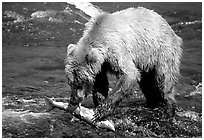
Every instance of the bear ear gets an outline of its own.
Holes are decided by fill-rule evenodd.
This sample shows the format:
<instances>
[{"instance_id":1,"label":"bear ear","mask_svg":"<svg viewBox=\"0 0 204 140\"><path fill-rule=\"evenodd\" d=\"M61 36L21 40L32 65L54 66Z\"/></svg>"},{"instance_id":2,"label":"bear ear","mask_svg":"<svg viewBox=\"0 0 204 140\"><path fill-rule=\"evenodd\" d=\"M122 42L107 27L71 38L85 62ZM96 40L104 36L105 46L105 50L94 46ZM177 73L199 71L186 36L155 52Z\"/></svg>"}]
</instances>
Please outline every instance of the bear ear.
<instances>
[{"instance_id":1,"label":"bear ear","mask_svg":"<svg viewBox=\"0 0 204 140\"><path fill-rule=\"evenodd\" d=\"M67 55L71 54L77 46L76 44L69 44L67 47Z\"/></svg>"}]
</instances>

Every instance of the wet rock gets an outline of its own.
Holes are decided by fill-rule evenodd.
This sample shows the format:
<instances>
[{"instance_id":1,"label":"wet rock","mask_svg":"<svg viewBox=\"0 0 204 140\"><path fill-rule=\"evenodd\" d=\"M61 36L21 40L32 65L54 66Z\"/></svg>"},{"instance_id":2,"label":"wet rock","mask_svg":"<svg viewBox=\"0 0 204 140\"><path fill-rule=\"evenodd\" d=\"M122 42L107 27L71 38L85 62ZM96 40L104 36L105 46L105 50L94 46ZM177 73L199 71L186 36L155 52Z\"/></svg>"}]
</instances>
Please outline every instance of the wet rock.
<instances>
[{"instance_id":1,"label":"wet rock","mask_svg":"<svg viewBox=\"0 0 204 140\"><path fill-rule=\"evenodd\" d=\"M4 14L4 19L3 17L4 20L2 21L9 21L9 19L14 22L21 22L25 20L25 17L21 15L16 13L17 12L9 11L5 11Z\"/></svg>"}]
</instances>

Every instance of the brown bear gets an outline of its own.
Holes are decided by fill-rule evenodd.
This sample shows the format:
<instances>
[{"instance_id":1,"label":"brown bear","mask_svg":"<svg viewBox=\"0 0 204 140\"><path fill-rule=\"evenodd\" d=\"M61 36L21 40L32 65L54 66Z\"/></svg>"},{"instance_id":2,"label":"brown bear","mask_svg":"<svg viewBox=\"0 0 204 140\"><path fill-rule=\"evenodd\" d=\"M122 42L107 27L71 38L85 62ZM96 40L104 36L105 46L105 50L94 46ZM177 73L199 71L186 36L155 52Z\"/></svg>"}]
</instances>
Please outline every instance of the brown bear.
<instances>
[{"instance_id":1,"label":"brown bear","mask_svg":"<svg viewBox=\"0 0 204 140\"><path fill-rule=\"evenodd\" d=\"M87 23L82 37L77 44L70 44L67 49L67 56L65 62L65 72L72 90L72 99L75 100L82 101L85 96L91 92L95 95L96 92L100 92L108 98L96 108L96 120L98 120L104 116L112 112L114 109L124 97L130 93L135 83L138 83L146 99L147 106L151 107L164 106L169 108L171 113L173 113L173 105L175 102L174 96L175 88L179 74L180 59L182 54L182 39L178 37L164 18L152 10L141 7L136 8L131 8L113 13L112 14L104 12L93 18ZM108 85L107 74L108 72L119 77L115 87L112 91L108 93Z\"/></svg>"}]
</instances>

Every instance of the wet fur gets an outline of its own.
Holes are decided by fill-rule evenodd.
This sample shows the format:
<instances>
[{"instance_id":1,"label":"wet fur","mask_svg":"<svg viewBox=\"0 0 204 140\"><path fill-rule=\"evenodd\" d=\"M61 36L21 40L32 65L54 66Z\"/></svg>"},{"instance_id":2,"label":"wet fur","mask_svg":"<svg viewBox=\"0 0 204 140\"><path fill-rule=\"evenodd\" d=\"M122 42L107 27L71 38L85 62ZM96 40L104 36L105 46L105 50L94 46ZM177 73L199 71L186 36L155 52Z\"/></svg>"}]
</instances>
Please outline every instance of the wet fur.
<instances>
[{"instance_id":1,"label":"wet fur","mask_svg":"<svg viewBox=\"0 0 204 140\"><path fill-rule=\"evenodd\" d=\"M137 82L139 83L140 87L146 98L148 106L156 106L160 104L166 104L166 99L170 102L175 102L174 96L174 87L177 82L179 74L180 59L182 54L182 39L176 35L165 19L153 11L141 7L137 8L131 8L113 13L114 14L104 13L95 18L90 20L87 24L83 36L76 45L72 49L68 48L68 55L67 55L65 72L69 80L72 76L73 71L76 71L79 84L88 84L99 91L106 96L107 94L107 71L115 75L121 75L110 97L110 104L114 104L121 101L123 99L124 95L131 91L133 85ZM107 64L110 66L103 69L103 64ZM102 91L101 87L105 87L106 91ZM102 81L96 79L102 79L99 77L103 77ZM74 54L69 55L70 51Z\"/></svg>"}]
</instances>

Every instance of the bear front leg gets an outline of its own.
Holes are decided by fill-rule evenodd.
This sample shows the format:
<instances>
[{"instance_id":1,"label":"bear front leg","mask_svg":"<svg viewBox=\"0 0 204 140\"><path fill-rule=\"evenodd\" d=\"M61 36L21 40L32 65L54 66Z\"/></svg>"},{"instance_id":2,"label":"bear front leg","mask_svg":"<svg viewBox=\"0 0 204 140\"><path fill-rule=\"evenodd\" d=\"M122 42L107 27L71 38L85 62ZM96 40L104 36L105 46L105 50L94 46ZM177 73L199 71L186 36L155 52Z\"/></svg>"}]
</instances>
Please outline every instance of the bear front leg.
<instances>
[{"instance_id":1,"label":"bear front leg","mask_svg":"<svg viewBox=\"0 0 204 140\"><path fill-rule=\"evenodd\" d=\"M94 120L92 121L100 121L106 118L114 113L115 109L122 100L126 94L127 94L131 91L133 86L140 76L139 72L136 69L134 72L134 70L126 74L122 75L118 81L115 88L110 92L108 98L101 104L96 108L95 113Z\"/></svg>"},{"instance_id":2,"label":"bear front leg","mask_svg":"<svg viewBox=\"0 0 204 140\"><path fill-rule=\"evenodd\" d=\"M124 92L123 92L121 87L123 80L118 80L118 81L115 88L110 92L109 91L109 96L105 99L103 103L102 103L95 109L95 113L93 121L95 122L100 121L107 117L108 116L112 115L115 109L115 108L119 103L122 99Z\"/></svg>"},{"instance_id":3,"label":"bear front leg","mask_svg":"<svg viewBox=\"0 0 204 140\"><path fill-rule=\"evenodd\" d=\"M107 74L105 71L102 71L96 75L95 81L94 83L92 95L93 95L93 101L96 108L102 100L103 102L103 97L100 95L103 95L105 99L106 97L107 99L109 88L109 84ZM101 94L98 94L99 93Z\"/></svg>"}]
</instances>

